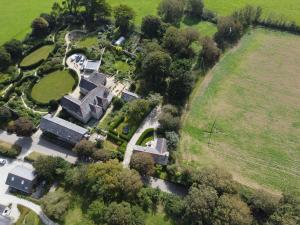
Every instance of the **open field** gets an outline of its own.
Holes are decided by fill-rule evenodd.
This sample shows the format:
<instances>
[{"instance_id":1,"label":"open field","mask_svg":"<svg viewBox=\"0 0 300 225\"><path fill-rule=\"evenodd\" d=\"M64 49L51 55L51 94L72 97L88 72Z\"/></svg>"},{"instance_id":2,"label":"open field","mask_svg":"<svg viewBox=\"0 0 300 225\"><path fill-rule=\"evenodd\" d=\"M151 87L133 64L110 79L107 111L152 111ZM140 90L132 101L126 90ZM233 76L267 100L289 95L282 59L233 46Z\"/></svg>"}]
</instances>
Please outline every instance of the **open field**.
<instances>
[{"instance_id":1,"label":"open field","mask_svg":"<svg viewBox=\"0 0 300 225\"><path fill-rule=\"evenodd\" d=\"M207 76L203 83L195 89L190 102L190 109L184 117L180 147L179 163L189 163L199 166L207 166L216 165L227 168L238 181L253 187L263 187L276 191L291 189L300 190L300 98L300 62L299 57L294 57L300 54L300 37L291 34L258 29L244 36L238 47L227 53L217 65Z\"/></svg>"},{"instance_id":2,"label":"open field","mask_svg":"<svg viewBox=\"0 0 300 225\"><path fill-rule=\"evenodd\" d=\"M33 19L43 12L49 12L53 3L56 1L54 0L25 0L27 1L21 0L13 0L15 1L7 0L1 0L0 15L0 25L1 29L0 34L0 45L9 40L13 38L20 39L24 37L26 33L30 31L30 25Z\"/></svg>"},{"instance_id":3,"label":"open field","mask_svg":"<svg viewBox=\"0 0 300 225\"><path fill-rule=\"evenodd\" d=\"M220 0L204 0L205 7L218 13L218 15L229 15L235 10L243 7L248 4L251 5L261 6L263 9L263 17L267 17L270 15L275 18L279 18L283 17L291 21L294 21L300 24L300 12L299 14L300 9L299 0L289 0L285 1L277 0L226 0L228 1Z\"/></svg>"},{"instance_id":4,"label":"open field","mask_svg":"<svg viewBox=\"0 0 300 225\"><path fill-rule=\"evenodd\" d=\"M80 48L88 48L93 46L97 46L98 41L97 36L90 36L92 37L87 37L81 40L77 43Z\"/></svg>"},{"instance_id":5,"label":"open field","mask_svg":"<svg viewBox=\"0 0 300 225\"><path fill-rule=\"evenodd\" d=\"M24 58L20 64L22 66L29 66L34 64L40 61L40 60L47 59L47 58L52 50L54 49L54 45L46 45L39 48L28 55Z\"/></svg>"},{"instance_id":6,"label":"open field","mask_svg":"<svg viewBox=\"0 0 300 225\"><path fill-rule=\"evenodd\" d=\"M72 89L72 88L75 83L75 79L71 76L67 70L59 70L54 72L47 75L43 78L32 88L32 93L31 91L32 98L42 103L47 103L51 100L57 100L64 96L66 94L73 90Z\"/></svg>"}]
</instances>

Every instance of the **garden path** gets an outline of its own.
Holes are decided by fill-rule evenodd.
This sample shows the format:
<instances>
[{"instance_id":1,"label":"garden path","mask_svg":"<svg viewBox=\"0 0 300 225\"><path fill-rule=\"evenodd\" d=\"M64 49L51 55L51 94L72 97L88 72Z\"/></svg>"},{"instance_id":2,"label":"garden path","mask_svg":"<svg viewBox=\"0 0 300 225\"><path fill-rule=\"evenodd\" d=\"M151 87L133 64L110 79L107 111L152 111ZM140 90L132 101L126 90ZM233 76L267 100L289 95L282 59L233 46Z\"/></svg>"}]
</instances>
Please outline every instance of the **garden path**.
<instances>
[{"instance_id":1,"label":"garden path","mask_svg":"<svg viewBox=\"0 0 300 225\"><path fill-rule=\"evenodd\" d=\"M23 95L25 94L23 93L22 92L21 98L22 104L23 102L24 107L34 112L35 113L41 114L44 115L48 113L49 112L37 111L28 106L24 100Z\"/></svg>"}]
</instances>

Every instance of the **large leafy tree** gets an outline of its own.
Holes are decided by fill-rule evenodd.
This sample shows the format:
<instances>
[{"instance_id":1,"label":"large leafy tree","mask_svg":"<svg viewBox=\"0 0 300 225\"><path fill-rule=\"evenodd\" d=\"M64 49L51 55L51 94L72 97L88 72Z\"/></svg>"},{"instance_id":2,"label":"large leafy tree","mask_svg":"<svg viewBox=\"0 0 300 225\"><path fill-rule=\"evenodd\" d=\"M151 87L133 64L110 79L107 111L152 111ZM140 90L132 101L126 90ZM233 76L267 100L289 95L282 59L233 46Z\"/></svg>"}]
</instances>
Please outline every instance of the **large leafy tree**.
<instances>
[{"instance_id":1,"label":"large leafy tree","mask_svg":"<svg viewBox=\"0 0 300 225\"><path fill-rule=\"evenodd\" d=\"M110 5L105 1L107 0L81 0L81 7L82 5L85 9L85 13L88 18L92 21L99 19L102 19L111 15L111 9Z\"/></svg>"},{"instance_id":2,"label":"large leafy tree","mask_svg":"<svg viewBox=\"0 0 300 225\"><path fill-rule=\"evenodd\" d=\"M11 63L11 55L7 52L5 48L0 48L0 71L3 71L7 69Z\"/></svg>"},{"instance_id":3,"label":"large leafy tree","mask_svg":"<svg viewBox=\"0 0 300 225\"><path fill-rule=\"evenodd\" d=\"M79 157L83 159L87 159L91 157L97 150L94 143L90 141L86 140L82 140L78 143L77 143L73 149L73 150L78 156Z\"/></svg>"},{"instance_id":4,"label":"large leafy tree","mask_svg":"<svg viewBox=\"0 0 300 225\"><path fill-rule=\"evenodd\" d=\"M202 48L201 52L199 56L200 65L203 69L207 69L211 67L219 60L221 53L220 49L218 48L216 42L215 44L214 40L209 37L205 37L202 41Z\"/></svg>"},{"instance_id":5,"label":"large leafy tree","mask_svg":"<svg viewBox=\"0 0 300 225\"><path fill-rule=\"evenodd\" d=\"M31 136L35 128L34 125L31 120L25 117L19 117L14 123L14 130L18 137L19 136L27 136L25 137Z\"/></svg>"},{"instance_id":6,"label":"large leafy tree","mask_svg":"<svg viewBox=\"0 0 300 225\"><path fill-rule=\"evenodd\" d=\"M130 168L133 169L137 170L142 176L148 176L153 174L154 172L154 167L155 165L153 157L149 154L145 153L136 153L132 155L130 163Z\"/></svg>"},{"instance_id":7,"label":"large leafy tree","mask_svg":"<svg viewBox=\"0 0 300 225\"><path fill-rule=\"evenodd\" d=\"M4 46L6 50L10 55L13 61L17 61L17 60L21 59L23 51L23 49L22 42L15 39L14 39L10 40L11 41L5 43Z\"/></svg>"},{"instance_id":8,"label":"large leafy tree","mask_svg":"<svg viewBox=\"0 0 300 225\"><path fill-rule=\"evenodd\" d=\"M135 17L135 13L133 9L126 5L122 4L116 7L115 6L114 13L115 23L116 27L118 27L122 35L126 35L133 27L133 21Z\"/></svg>"},{"instance_id":9,"label":"large leafy tree","mask_svg":"<svg viewBox=\"0 0 300 225\"><path fill-rule=\"evenodd\" d=\"M43 17L39 17L35 19L34 19L31 25L32 30L32 34L35 36L42 37L40 36L45 36L49 31L49 24Z\"/></svg>"},{"instance_id":10,"label":"large leafy tree","mask_svg":"<svg viewBox=\"0 0 300 225\"><path fill-rule=\"evenodd\" d=\"M183 16L185 4L183 0L162 0L158 8L158 13L162 18L164 22L166 22L174 24L178 24Z\"/></svg>"},{"instance_id":11,"label":"large leafy tree","mask_svg":"<svg viewBox=\"0 0 300 225\"><path fill-rule=\"evenodd\" d=\"M189 193L185 199L185 210L186 208L185 216L190 225L202 225L211 224L213 213L217 203L218 199L218 195L215 189L211 187L210 187L203 186L198 188L194 187L190 189Z\"/></svg>"},{"instance_id":12,"label":"large leafy tree","mask_svg":"<svg viewBox=\"0 0 300 225\"><path fill-rule=\"evenodd\" d=\"M2 124L8 122L12 115L10 111L10 110L5 107L0 107L0 123Z\"/></svg>"},{"instance_id":13,"label":"large leafy tree","mask_svg":"<svg viewBox=\"0 0 300 225\"><path fill-rule=\"evenodd\" d=\"M144 17L142 21L141 30L146 37L149 38L159 38L162 36L163 30L163 23L159 17L151 15L147 15L149 16Z\"/></svg>"},{"instance_id":14,"label":"large leafy tree","mask_svg":"<svg viewBox=\"0 0 300 225\"><path fill-rule=\"evenodd\" d=\"M201 19L203 13L204 5L203 0L187 0L187 3L186 10L189 16L195 18Z\"/></svg>"},{"instance_id":15,"label":"large leafy tree","mask_svg":"<svg viewBox=\"0 0 300 225\"><path fill-rule=\"evenodd\" d=\"M237 195L233 195L223 194L219 199L215 208L213 218L213 225L221 225L225 224L232 225L251 225L252 223L253 218L252 218L250 210L246 203L244 203Z\"/></svg>"}]
</instances>

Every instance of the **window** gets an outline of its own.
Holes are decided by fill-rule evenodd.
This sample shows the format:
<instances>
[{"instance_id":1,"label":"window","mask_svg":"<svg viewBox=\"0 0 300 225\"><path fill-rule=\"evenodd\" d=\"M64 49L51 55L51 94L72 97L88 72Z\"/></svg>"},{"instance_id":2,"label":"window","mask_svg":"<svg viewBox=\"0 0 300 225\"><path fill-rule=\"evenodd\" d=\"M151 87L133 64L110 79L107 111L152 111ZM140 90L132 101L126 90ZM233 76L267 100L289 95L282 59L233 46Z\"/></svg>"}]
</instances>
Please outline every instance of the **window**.
<instances>
[{"instance_id":1,"label":"window","mask_svg":"<svg viewBox=\"0 0 300 225\"><path fill-rule=\"evenodd\" d=\"M24 180L23 181L22 179L21 184L24 185Z\"/></svg>"},{"instance_id":2,"label":"window","mask_svg":"<svg viewBox=\"0 0 300 225\"><path fill-rule=\"evenodd\" d=\"M11 177L11 181L14 181L14 177Z\"/></svg>"}]
</instances>

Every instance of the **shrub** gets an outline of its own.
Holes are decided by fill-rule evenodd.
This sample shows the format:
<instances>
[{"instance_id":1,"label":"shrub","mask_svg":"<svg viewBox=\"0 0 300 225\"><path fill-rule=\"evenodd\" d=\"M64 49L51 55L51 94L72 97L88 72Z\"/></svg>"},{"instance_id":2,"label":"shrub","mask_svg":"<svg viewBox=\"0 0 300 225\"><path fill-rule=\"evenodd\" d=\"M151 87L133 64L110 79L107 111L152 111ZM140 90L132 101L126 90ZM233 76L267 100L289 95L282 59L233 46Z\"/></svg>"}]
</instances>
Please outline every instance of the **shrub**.
<instances>
[{"instance_id":1,"label":"shrub","mask_svg":"<svg viewBox=\"0 0 300 225\"><path fill-rule=\"evenodd\" d=\"M18 145L14 144L15 145L8 144L10 143L2 142L1 140L0 145L0 155L11 158L15 158L21 153L22 147Z\"/></svg>"},{"instance_id":2,"label":"shrub","mask_svg":"<svg viewBox=\"0 0 300 225\"><path fill-rule=\"evenodd\" d=\"M136 143L136 145L141 145L144 140L149 137L154 135L154 130L153 128L149 128L145 130L141 135Z\"/></svg>"}]
</instances>

